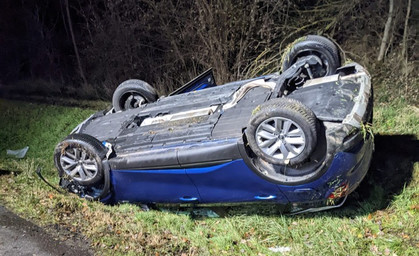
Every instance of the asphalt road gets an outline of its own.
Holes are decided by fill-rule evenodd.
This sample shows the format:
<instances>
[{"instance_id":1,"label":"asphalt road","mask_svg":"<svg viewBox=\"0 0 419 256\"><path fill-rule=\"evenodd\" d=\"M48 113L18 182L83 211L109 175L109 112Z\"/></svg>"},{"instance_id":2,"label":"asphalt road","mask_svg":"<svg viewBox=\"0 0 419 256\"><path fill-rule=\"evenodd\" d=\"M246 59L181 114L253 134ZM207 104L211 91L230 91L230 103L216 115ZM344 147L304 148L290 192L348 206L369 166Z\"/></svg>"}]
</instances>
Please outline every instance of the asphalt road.
<instances>
[{"instance_id":1,"label":"asphalt road","mask_svg":"<svg viewBox=\"0 0 419 256\"><path fill-rule=\"evenodd\" d=\"M87 242L77 238L68 238L57 234L53 236L45 232L44 230L30 222L19 217L2 206L0 206L0 255L9 256L13 256L17 255L22 256L40 256L61 255L70 256L75 255L79 256L84 255L93 255L93 251L90 250ZM59 241L63 239L67 241Z\"/></svg>"}]
</instances>

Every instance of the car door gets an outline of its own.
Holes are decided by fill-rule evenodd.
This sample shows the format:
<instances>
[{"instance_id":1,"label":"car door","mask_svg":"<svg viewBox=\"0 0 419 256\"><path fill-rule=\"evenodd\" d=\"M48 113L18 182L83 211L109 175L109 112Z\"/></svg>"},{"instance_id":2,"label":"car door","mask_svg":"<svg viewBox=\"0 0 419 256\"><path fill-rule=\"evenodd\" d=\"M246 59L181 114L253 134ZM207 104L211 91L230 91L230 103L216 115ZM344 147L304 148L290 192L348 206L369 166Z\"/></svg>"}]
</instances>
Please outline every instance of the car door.
<instances>
[{"instance_id":1,"label":"car door","mask_svg":"<svg viewBox=\"0 0 419 256\"><path fill-rule=\"evenodd\" d=\"M280 203L288 203L288 201L275 184L261 178L248 168L242 159L238 159L225 163L208 167L190 168L186 168L186 173L192 180L197 187L200 195L200 202L205 203L230 202L274 201Z\"/></svg>"},{"instance_id":2,"label":"car door","mask_svg":"<svg viewBox=\"0 0 419 256\"><path fill-rule=\"evenodd\" d=\"M116 201L140 202L147 203L188 203L197 202L200 200L198 191L192 181L186 174L185 169L157 169L155 170L115 170L111 171L111 180L113 187Z\"/></svg>"}]
</instances>

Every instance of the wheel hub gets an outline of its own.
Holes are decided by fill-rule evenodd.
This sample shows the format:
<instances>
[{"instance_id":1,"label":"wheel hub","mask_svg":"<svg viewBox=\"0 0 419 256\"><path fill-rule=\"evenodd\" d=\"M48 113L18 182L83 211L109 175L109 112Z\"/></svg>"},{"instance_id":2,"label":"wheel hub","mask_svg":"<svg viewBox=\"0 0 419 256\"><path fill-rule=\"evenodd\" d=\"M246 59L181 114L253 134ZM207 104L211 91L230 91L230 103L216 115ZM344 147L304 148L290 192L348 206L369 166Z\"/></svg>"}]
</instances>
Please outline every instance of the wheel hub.
<instances>
[{"instance_id":1,"label":"wheel hub","mask_svg":"<svg viewBox=\"0 0 419 256\"><path fill-rule=\"evenodd\" d=\"M134 93L132 93L132 94L128 96L129 97L125 100L124 107L125 105L125 109L130 109L137 108L146 102L145 98L138 94Z\"/></svg>"},{"instance_id":2,"label":"wheel hub","mask_svg":"<svg viewBox=\"0 0 419 256\"><path fill-rule=\"evenodd\" d=\"M65 173L73 179L77 181L82 181L84 182L92 180L97 175L98 171L98 166L96 160L86 152L86 150L82 148L67 147L64 151L60 158L60 164Z\"/></svg>"},{"instance_id":3,"label":"wheel hub","mask_svg":"<svg viewBox=\"0 0 419 256\"><path fill-rule=\"evenodd\" d=\"M281 117L272 117L262 122L258 127L256 131L256 138L258 146L263 152L271 157L283 160L288 159L292 159L298 156L304 149L306 145L305 135L300 126L292 120Z\"/></svg>"}]
</instances>

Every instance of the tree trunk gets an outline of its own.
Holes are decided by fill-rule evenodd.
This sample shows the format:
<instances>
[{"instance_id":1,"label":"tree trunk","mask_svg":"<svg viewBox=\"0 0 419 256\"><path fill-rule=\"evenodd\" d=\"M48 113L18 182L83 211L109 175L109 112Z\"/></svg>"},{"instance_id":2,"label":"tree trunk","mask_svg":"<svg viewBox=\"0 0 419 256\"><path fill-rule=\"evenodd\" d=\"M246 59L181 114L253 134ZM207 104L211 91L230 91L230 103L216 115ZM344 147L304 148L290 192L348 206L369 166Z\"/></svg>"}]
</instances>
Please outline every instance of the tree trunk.
<instances>
[{"instance_id":1,"label":"tree trunk","mask_svg":"<svg viewBox=\"0 0 419 256\"><path fill-rule=\"evenodd\" d=\"M64 0L65 4L66 11L68 23L69 28L71 36L74 49L77 61L80 74L81 77L85 86L87 83L83 70L81 63L77 46L73 30L72 25L69 8L68 0Z\"/></svg>"},{"instance_id":2,"label":"tree trunk","mask_svg":"<svg viewBox=\"0 0 419 256\"><path fill-rule=\"evenodd\" d=\"M403 36L402 53L402 55L403 59L407 58L407 48L408 50L407 44L408 26L408 22L410 14L411 8L411 0L408 0L408 4L407 9L405 20Z\"/></svg>"},{"instance_id":3,"label":"tree trunk","mask_svg":"<svg viewBox=\"0 0 419 256\"><path fill-rule=\"evenodd\" d=\"M389 34L393 18L394 0L389 0L389 12L387 21L385 25L384 34L381 43L379 54L377 59L378 61L382 61L384 57L385 52L388 41L390 35Z\"/></svg>"}]
</instances>

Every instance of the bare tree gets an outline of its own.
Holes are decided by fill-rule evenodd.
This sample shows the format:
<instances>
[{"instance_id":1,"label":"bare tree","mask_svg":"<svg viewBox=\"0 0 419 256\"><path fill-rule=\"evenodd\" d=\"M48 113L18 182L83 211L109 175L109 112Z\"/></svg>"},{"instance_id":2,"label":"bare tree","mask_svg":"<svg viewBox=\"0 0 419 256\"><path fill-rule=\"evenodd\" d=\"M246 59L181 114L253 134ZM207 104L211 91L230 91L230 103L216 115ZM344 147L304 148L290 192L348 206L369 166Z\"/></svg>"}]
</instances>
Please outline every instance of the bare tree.
<instances>
[{"instance_id":1,"label":"bare tree","mask_svg":"<svg viewBox=\"0 0 419 256\"><path fill-rule=\"evenodd\" d=\"M72 24L69 8L68 0L64 0L66 11L68 22L68 24L71 36L75 54L76 56L77 61L80 75L83 81L84 85L88 84L87 83L86 77L85 77L80 59L78 48L76 43L73 29Z\"/></svg>"},{"instance_id":2,"label":"bare tree","mask_svg":"<svg viewBox=\"0 0 419 256\"><path fill-rule=\"evenodd\" d=\"M411 0L408 0L408 2L406 14L404 26L403 38L402 49L402 57L407 59L407 48L408 50L407 43L408 28L408 24L411 8Z\"/></svg>"},{"instance_id":3,"label":"bare tree","mask_svg":"<svg viewBox=\"0 0 419 256\"><path fill-rule=\"evenodd\" d=\"M389 11L387 21L385 25L384 33L381 42L381 44L378 57L377 58L378 61L382 61L384 57L387 45L389 40L390 34L390 29L392 24L393 16L394 4L394 0L389 0Z\"/></svg>"}]
</instances>

